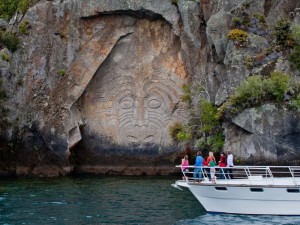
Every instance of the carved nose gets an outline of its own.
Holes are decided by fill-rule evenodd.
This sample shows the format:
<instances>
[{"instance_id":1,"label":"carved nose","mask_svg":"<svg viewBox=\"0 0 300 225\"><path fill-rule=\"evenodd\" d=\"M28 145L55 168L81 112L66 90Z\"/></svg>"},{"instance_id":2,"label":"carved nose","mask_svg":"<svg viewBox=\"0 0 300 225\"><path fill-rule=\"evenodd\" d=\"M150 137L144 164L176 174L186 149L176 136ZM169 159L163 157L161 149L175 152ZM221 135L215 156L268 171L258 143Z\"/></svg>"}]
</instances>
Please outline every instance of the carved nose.
<instances>
[{"instance_id":1,"label":"carved nose","mask_svg":"<svg viewBox=\"0 0 300 225\"><path fill-rule=\"evenodd\" d=\"M149 123L148 116L147 108L144 105L144 99L139 99L135 101L135 104L133 117L134 121L134 125L141 127L144 126L148 126Z\"/></svg>"}]
</instances>

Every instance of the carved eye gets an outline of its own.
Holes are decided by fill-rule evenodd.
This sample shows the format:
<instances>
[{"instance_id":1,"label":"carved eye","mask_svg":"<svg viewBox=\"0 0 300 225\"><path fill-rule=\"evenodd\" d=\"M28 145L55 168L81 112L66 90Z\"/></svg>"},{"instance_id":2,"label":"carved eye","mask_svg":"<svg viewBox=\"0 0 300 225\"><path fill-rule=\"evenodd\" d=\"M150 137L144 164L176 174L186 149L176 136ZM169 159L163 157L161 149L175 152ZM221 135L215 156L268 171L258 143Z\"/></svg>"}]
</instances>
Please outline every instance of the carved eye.
<instances>
[{"instance_id":1,"label":"carved eye","mask_svg":"<svg viewBox=\"0 0 300 225\"><path fill-rule=\"evenodd\" d=\"M151 99L148 103L148 107L153 108L159 108L161 106L161 102L159 100L155 99Z\"/></svg>"},{"instance_id":2,"label":"carved eye","mask_svg":"<svg viewBox=\"0 0 300 225\"><path fill-rule=\"evenodd\" d=\"M125 98L121 100L120 103L120 107L124 109L129 109L133 107L134 105L133 100L130 98Z\"/></svg>"},{"instance_id":3,"label":"carved eye","mask_svg":"<svg viewBox=\"0 0 300 225\"><path fill-rule=\"evenodd\" d=\"M149 143L154 141L154 136L150 135L150 136L145 137L143 141L145 142L143 143Z\"/></svg>"},{"instance_id":4,"label":"carved eye","mask_svg":"<svg viewBox=\"0 0 300 225\"><path fill-rule=\"evenodd\" d=\"M132 143L137 143L138 141L138 139L136 137L132 136L127 136L127 140Z\"/></svg>"}]
</instances>

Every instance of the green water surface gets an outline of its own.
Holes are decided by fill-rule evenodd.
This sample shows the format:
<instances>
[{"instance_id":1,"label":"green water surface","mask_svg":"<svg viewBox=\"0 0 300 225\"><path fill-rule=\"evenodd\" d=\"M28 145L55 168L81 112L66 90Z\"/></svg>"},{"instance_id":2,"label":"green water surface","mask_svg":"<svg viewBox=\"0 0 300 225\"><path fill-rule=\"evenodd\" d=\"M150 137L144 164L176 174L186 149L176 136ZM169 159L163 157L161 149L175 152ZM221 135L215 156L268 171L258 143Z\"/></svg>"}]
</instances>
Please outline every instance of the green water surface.
<instances>
[{"instance_id":1,"label":"green water surface","mask_svg":"<svg viewBox=\"0 0 300 225\"><path fill-rule=\"evenodd\" d=\"M176 221L195 218L200 215L205 214L205 211L195 198L187 191L180 191L169 185L174 182L177 178L156 177L152 178L146 177L64 177L62 178L45 178L35 179L31 178L15 179L2 179L0 183L0 224L62 224L66 225L87 224L174 224Z\"/></svg>"},{"instance_id":2,"label":"green water surface","mask_svg":"<svg viewBox=\"0 0 300 225\"><path fill-rule=\"evenodd\" d=\"M0 179L0 225L17 225L21 224L40 225L56 224L54 225L105 224L111 224L118 225L122 224L143 225L167 225L171 224L180 225L253 225L300 225L300 217L274 216L255 216L220 214L208 214L201 205L188 190L181 191L174 188L170 185L178 178L176 177L103 177L95 176L91 177L34 178L10 179Z\"/></svg>"}]
</instances>

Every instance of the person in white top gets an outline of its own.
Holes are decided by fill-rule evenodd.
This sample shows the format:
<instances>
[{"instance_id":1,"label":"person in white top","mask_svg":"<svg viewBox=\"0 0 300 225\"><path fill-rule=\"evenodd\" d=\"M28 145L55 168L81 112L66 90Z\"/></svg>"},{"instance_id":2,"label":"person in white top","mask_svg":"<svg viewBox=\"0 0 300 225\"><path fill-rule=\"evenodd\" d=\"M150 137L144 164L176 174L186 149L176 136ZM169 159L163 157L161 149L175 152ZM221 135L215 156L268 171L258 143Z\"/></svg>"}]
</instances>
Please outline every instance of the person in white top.
<instances>
[{"instance_id":1,"label":"person in white top","mask_svg":"<svg viewBox=\"0 0 300 225\"><path fill-rule=\"evenodd\" d=\"M231 166L232 167L234 167L233 160L233 156L231 152L232 151L228 151L227 162L227 167L229 167L227 170L228 172L227 176L228 178L233 179L233 174Z\"/></svg>"}]
</instances>

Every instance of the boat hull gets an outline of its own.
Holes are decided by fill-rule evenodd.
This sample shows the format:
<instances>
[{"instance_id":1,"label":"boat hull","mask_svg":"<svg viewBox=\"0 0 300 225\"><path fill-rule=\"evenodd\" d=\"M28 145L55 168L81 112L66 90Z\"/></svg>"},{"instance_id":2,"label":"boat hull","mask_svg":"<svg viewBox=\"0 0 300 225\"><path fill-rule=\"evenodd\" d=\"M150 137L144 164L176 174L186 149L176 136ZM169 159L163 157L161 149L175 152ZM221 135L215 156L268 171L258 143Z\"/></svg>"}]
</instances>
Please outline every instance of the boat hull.
<instances>
[{"instance_id":1,"label":"boat hull","mask_svg":"<svg viewBox=\"0 0 300 225\"><path fill-rule=\"evenodd\" d=\"M207 184L209 185L201 184L189 184L181 181L177 186L187 187L193 194L208 212L242 214L280 215L300 215L300 193L298 187L283 187L261 186L247 186L221 185Z\"/></svg>"}]
</instances>

